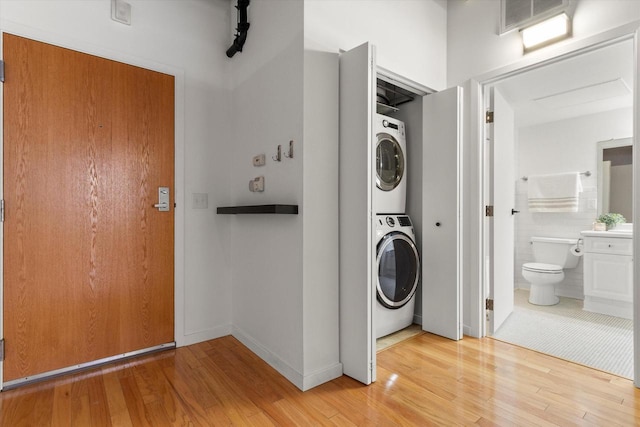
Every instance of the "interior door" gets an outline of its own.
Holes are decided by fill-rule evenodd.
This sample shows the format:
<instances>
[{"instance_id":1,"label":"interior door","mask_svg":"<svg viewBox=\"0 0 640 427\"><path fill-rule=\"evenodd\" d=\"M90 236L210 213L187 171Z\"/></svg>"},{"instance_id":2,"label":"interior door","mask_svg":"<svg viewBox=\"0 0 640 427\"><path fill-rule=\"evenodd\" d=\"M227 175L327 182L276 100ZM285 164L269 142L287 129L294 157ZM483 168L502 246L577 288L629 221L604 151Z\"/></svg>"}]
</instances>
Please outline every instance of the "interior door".
<instances>
[{"instance_id":1,"label":"interior door","mask_svg":"<svg viewBox=\"0 0 640 427\"><path fill-rule=\"evenodd\" d=\"M514 220L515 196L515 156L514 152L515 136L514 114L512 108L497 89L493 89L493 106L494 116L493 129L492 152L493 176L493 220L491 266L492 276L490 291L490 296L493 300L493 315L490 316L488 333L493 334L502 324L513 310L514 298Z\"/></svg>"},{"instance_id":2,"label":"interior door","mask_svg":"<svg viewBox=\"0 0 640 427\"><path fill-rule=\"evenodd\" d=\"M462 145L461 141L462 111L462 88L456 87L423 97L423 159L422 278L422 329L426 331L456 340L462 338L462 236Z\"/></svg>"},{"instance_id":3,"label":"interior door","mask_svg":"<svg viewBox=\"0 0 640 427\"><path fill-rule=\"evenodd\" d=\"M174 327L174 214L173 209L174 157L174 80L170 76L11 35L3 34L3 47L5 64L3 173L5 206L3 274L5 354L3 381L8 382L172 342ZM156 210L160 187L168 187L170 198L166 211Z\"/></svg>"},{"instance_id":4,"label":"interior door","mask_svg":"<svg viewBox=\"0 0 640 427\"><path fill-rule=\"evenodd\" d=\"M373 336L373 312L376 266L373 238L375 234L373 204L375 180L375 159L373 147L373 107L375 88L374 47L366 43L340 55L340 167L340 355L344 373L365 384L375 381L375 340Z\"/></svg>"}]
</instances>

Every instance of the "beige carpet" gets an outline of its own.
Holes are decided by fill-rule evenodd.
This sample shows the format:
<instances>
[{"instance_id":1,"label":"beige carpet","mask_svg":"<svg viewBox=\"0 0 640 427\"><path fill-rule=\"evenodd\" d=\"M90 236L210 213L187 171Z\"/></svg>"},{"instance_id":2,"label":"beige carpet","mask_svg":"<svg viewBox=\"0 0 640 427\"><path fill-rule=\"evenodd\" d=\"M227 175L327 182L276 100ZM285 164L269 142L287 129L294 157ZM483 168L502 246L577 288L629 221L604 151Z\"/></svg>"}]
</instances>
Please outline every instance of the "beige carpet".
<instances>
[{"instance_id":1,"label":"beige carpet","mask_svg":"<svg viewBox=\"0 0 640 427\"><path fill-rule=\"evenodd\" d=\"M633 321L582 310L582 300L560 297L560 303L553 306L537 306L528 303L528 290L515 290L514 310L494 335L494 338L614 374L631 379L633 378Z\"/></svg>"},{"instance_id":2,"label":"beige carpet","mask_svg":"<svg viewBox=\"0 0 640 427\"><path fill-rule=\"evenodd\" d=\"M412 324L406 328L399 331L377 339L376 342L377 351L379 352L396 344L412 337L423 333L420 325L416 324Z\"/></svg>"}]
</instances>

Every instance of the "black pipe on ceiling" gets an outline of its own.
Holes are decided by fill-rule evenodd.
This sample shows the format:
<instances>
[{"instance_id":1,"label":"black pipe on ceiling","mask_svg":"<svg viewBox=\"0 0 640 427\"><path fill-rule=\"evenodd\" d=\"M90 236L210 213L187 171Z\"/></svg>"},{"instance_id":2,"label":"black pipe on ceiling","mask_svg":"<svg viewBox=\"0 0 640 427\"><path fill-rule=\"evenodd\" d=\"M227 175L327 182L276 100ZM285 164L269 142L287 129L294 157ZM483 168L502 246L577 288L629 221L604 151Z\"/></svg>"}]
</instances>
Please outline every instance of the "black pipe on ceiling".
<instances>
[{"instance_id":1,"label":"black pipe on ceiling","mask_svg":"<svg viewBox=\"0 0 640 427\"><path fill-rule=\"evenodd\" d=\"M238 0L236 8L238 11L238 25L236 29L236 33L235 38L231 47L226 51L226 55L230 58L234 56L238 52L242 52L242 49L246 40L250 24L247 21L247 9L251 0Z\"/></svg>"}]
</instances>

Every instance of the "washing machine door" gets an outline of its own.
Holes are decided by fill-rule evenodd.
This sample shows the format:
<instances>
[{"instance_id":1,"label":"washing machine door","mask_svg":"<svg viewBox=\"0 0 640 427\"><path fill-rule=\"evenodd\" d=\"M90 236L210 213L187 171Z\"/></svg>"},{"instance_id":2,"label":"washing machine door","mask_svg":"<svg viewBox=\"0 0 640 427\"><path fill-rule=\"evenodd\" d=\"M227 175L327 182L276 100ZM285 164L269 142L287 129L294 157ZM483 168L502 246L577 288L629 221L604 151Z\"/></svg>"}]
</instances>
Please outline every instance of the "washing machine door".
<instances>
[{"instance_id":1,"label":"washing machine door","mask_svg":"<svg viewBox=\"0 0 640 427\"><path fill-rule=\"evenodd\" d=\"M377 133L376 158L376 181L377 187L384 191L390 191L396 188L400 183L403 177L405 169L405 163L404 154L402 148L398 142L392 135L385 133Z\"/></svg>"},{"instance_id":2,"label":"washing machine door","mask_svg":"<svg viewBox=\"0 0 640 427\"><path fill-rule=\"evenodd\" d=\"M419 278L420 262L417 249L412 239L402 232L395 231L385 235L378 243L377 252L378 273L377 288L377 300L385 307L392 309L400 308L410 301L416 290Z\"/></svg>"}]
</instances>

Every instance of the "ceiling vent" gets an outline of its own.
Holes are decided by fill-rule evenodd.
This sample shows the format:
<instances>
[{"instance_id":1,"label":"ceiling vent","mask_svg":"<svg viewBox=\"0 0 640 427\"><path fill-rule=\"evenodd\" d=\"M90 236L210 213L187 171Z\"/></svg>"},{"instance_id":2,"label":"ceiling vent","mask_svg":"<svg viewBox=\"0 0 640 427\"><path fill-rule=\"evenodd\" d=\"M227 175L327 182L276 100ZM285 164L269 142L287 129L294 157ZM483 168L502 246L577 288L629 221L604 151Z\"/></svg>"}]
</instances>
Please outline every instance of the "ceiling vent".
<instances>
[{"instance_id":1,"label":"ceiling vent","mask_svg":"<svg viewBox=\"0 0 640 427\"><path fill-rule=\"evenodd\" d=\"M501 0L501 34L516 29L520 29L536 23L556 14L566 10L569 4L569 0Z\"/></svg>"}]
</instances>

